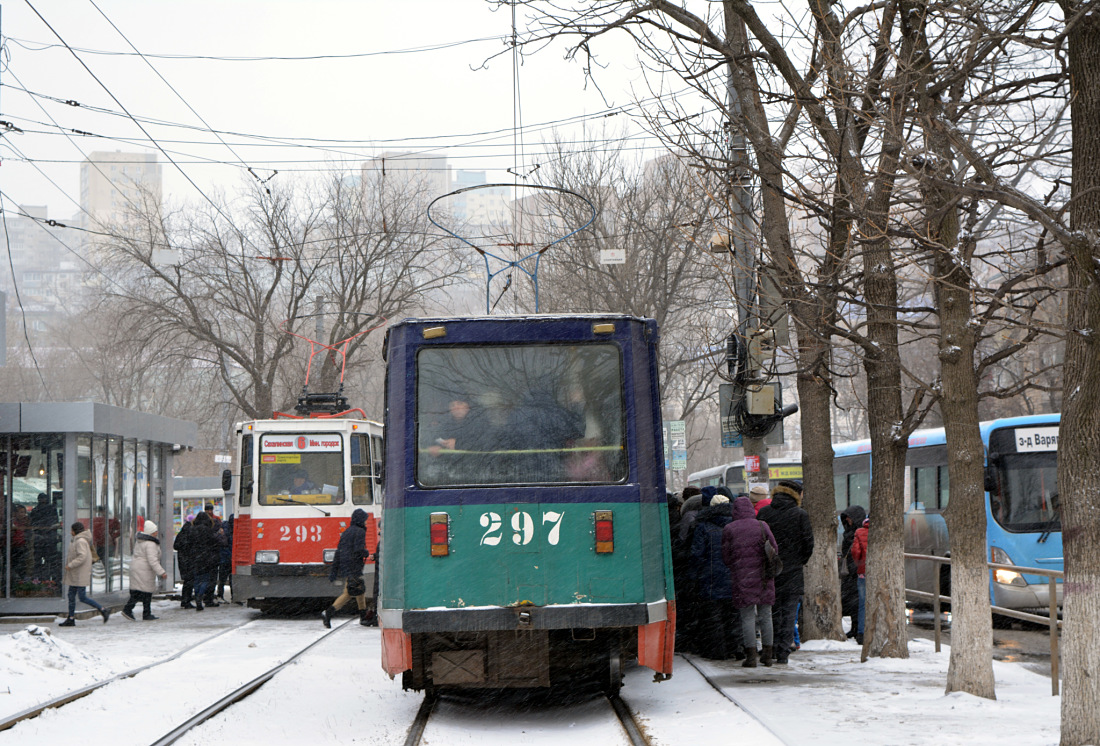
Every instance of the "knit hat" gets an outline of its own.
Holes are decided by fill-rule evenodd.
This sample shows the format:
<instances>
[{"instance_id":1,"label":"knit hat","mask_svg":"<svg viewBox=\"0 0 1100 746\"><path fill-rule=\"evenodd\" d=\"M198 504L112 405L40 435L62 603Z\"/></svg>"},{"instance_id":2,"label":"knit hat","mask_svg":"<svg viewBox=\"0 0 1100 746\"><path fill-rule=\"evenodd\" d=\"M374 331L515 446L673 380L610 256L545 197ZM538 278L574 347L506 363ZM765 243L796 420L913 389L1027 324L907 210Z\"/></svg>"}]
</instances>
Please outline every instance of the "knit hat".
<instances>
[{"instance_id":1,"label":"knit hat","mask_svg":"<svg viewBox=\"0 0 1100 746\"><path fill-rule=\"evenodd\" d=\"M767 498L769 494L769 490L766 484L759 483L752 486L749 492L750 499L755 503Z\"/></svg>"},{"instance_id":2,"label":"knit hat","mask_svg":"<svg viewBox=\"0 0 1100 746\"><path fill-rule=\"evenodd\" d=\"M158 527L155 522L149 520L145 520L143 529L142 533L144 533L150 536L158 531Z\"/></svg>"},{"instance_id":3,"label":"knit hat","mask_svg":"<svg viewBox=\"0 0 1100 746\"><path fill-rule=\"evenodd\" d=\"M729 498L721 494L717 494L711 499L710 506L715 506L729 503Z\"/></svg>"}]
</instances>

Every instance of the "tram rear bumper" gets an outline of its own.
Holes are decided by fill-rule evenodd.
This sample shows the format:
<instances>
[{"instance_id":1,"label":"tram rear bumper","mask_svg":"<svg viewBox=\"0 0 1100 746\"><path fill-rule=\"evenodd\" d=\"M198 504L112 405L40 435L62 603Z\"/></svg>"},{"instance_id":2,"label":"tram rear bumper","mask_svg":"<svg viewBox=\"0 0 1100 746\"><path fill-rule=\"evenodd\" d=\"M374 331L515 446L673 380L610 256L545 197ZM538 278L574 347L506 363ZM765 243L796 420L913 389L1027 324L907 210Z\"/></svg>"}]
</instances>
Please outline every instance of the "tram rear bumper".
<instances>
[{"instance_id":1,"label":"tram rear bumper","mask_svg":"<svg viewBox=\"0 0 1100 746\"><path fill-rule=\"evenodd\" d=\"M528 629L588 629L636 627L667 619L667 605L663 602L648 604L597 604L575 605L421 609L416 610L382 609L380 615L382 626L391 629L400 629L407 634L438 632L474 632Z\"/></svg>"},{"instance_id":2,"label":"tram rear bumper","mask_svg":"<svg viewBox=\"0 0 1100 746\"><path fill-rule=\"evenodd\" d=\"M328 577L329 569L328 565L254 565L250 568L238 568L231 578L232 598L240 600L266 598L334 598L342 593L345 580L329 581ZM368 599L373 596L374 565L364 567L364 577Z\"/></svg>"}]
</instances>

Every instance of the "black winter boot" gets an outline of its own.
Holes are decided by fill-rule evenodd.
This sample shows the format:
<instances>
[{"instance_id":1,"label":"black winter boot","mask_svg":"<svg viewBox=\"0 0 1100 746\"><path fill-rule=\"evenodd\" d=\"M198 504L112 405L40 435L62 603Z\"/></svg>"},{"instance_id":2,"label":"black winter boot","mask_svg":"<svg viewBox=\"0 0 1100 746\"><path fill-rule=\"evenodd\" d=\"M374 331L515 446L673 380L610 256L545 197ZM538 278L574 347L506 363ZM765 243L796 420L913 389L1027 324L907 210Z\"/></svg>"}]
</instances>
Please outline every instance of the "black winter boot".
<instances>
[{"instance_id":1,"label":"black winter boot","mask_svg":"<svg viewBox=\"0 0 1100 746\"><path fill-rule=\"evenodd\" d=\"M360 625L365 626L370 626L369 615L369 611L366 609L361 609L359 612L359 621Z\"/></svg>"},{"instance_id":2,"label":"black winter boot","mask_svg":"<svg viewBox=\"0 0 1100 746\"><path fill-rule=\"evenodd\" d=\"M322 621L325 628L327 629L331 628L331 618L334 613L335 615L336 609L332 606L330 606L324 610L322 614Z\"/></svg>"},{"instance_id":3,"label":"black winter boot","mask_svg":"<svg viewBox=\"0 0 1100 746\"><path fill-rule=\"evenodd\" d=\"M744 648L745 658L742 663L742 667L751 668L757 667L758 654L755 646Z\"/></svg>"},{"instance_id":4,"label":"black winter boot","mask_svg":"<svg viewBox=\"0 0 1100 746\"><path fill-rule=\"evenodd\" d=\"M766 667L771 667L773 662L772 658L773 654L773 646L762 646L759 660L760 664Z\"/></svg>"}]
</instances>

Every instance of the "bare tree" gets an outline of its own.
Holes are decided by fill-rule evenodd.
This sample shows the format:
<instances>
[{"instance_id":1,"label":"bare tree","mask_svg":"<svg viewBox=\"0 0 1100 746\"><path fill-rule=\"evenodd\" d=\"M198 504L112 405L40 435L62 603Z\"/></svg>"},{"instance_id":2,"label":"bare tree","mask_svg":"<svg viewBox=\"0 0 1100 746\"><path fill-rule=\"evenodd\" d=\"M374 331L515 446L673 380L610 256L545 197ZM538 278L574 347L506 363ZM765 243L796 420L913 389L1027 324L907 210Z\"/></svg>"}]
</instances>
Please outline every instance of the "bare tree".
<instances>
[{"instance_id":1,"label":"bare tree","mask_svg":"<svg viewBox=\"0 0 1100 746\"><path fill-rule=\"evenodd\" d=\"M247 418L269 417L274 409L294 402L307 357L283 329L313 334L316 295L331 299L331 315L325 327L329 344L380 325L383 319L413 305L421 294L448 286L455 271L438 237L429 232L418 185L408 182L387 187L403 193L377 193L370 182L349 188L347 178L335 178L322 189L253 186L243 207L229 205L168 215L147 209L116 228L114 237L100 243L95 251L115 281L100 288L109 300L141 323L147 337L177 339L199 368L213 372L237 409ZM338 364L331 355L324 355L321 385L333 385ZM365 333L349 344L349 353L364 343ZM383 227L380 211L389 210Z\"/></svg>"}]
</instances>

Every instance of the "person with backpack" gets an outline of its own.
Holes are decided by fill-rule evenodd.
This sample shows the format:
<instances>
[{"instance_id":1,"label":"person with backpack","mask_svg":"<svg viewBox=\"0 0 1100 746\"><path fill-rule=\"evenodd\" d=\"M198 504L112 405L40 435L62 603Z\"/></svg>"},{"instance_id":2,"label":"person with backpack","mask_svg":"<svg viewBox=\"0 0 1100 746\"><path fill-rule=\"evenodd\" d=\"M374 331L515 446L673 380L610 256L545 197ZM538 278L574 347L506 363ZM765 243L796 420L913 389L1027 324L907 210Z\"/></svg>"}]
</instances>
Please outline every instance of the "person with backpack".
<instances>
[{"instance_id":1,"label":"person with backpack","mask_svg":"<svg viewBox=\"0 0 1100 746\"><path fill-rule=\"evenodd\" d=\"M804 592L803 566L809 561L814 545L814 537L808 513L800 507L802 496L802 484L793 480L782 480L773 488L771 504L759 511L758 518L768 524L777 544L782 570L775 580L775 602L772 609L773 625L775 636L775 664L785 665L794 647L794 632L798 608Z\"/></svg>"},{"instance_id":2,"label":"person with backpack","mask_svg":"<svg viewBox=\"0 0 1100 746\"><path fill-rule=\"evenodd\" d=\"M758 661L765 666L772 665L773 643L772 606L775 600L775 580L766 573L767 558L765 543L778 553L776 541L768 525L758 519L751 498L741 494L733 502L732 521L723 528L721 537L722 559L730 573L732 603L739 612L743 647L745 655L743 667L756 667L758 659L756 643L756 621L760 620L761 648Z\"/></svg>"}]
</instances>

